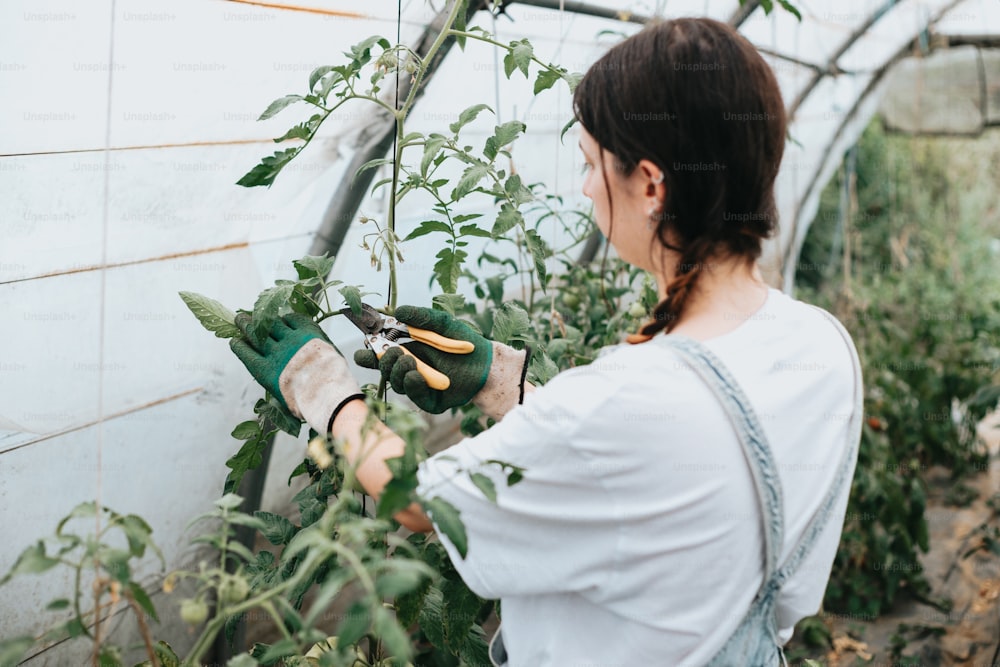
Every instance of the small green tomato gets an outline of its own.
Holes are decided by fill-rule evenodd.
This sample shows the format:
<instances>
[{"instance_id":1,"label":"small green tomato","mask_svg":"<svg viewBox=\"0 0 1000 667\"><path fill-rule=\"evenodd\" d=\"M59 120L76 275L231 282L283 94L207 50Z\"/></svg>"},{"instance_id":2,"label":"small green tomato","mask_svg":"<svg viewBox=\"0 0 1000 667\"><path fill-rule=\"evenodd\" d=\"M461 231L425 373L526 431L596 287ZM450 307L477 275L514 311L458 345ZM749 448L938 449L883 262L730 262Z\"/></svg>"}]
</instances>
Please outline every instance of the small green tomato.
<instances>
[{"instance_id":1,"label":"small green tomato","mask_svg":"<svg viewBox=\"0 0 1000 667\"><path fill-rule=\"evenodd\" d=\"M579 296L573 293L566 293L562 295L562 300L566 307L570 309L574 310L580 305L580 300Z\"/></svg>"},{"instance_id":2,"label":"small green tomato","mask_svg":"<svg viewBox=\"0 0 1000 667\"><path fill-rule=\"evenodd\" d=\"M187 599L182 601L180 608L180 616L185 623L192 625L197 625L205 621L208 615L208 605L204 602L198 599Z\"/></svg>"},{"instance_id":3,"label":"small green tomato","mask_svg":"<svg viewBox=\"0 0 1000 667\"><path fill-rule=\"evenodd\" d=\"M631 317L636 318L640 318L646 315L646 310L640 302L635 302L629 307L628 313Z\"/></svg>"},{"instance_id":4,"label":"small green tomato","mask_svg":"<svg viewBox=\"0 0 1000 667\"><path fill-rule=\"evenodd\" d=\"M235 604L244 600L247 596L249 592L249 586L245 578L240 575L235 574L225 575L219 585L218 592L220 601L227 605L231 604Z\"/></svg>"}]
</instances>

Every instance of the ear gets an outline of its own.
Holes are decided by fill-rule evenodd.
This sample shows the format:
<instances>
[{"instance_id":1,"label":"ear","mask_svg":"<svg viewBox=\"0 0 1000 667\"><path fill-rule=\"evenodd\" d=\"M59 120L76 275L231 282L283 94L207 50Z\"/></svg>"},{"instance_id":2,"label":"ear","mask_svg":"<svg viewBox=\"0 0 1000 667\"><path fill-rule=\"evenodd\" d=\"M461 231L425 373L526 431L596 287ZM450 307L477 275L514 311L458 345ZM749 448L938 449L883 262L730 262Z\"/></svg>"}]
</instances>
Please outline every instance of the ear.
<instances>
[{"instance_id":1,"label":"ear","mask_svg":"<svg viewBox=\"0 0 1000 667\"><path fill-rule=\"evenodd\" d=\"M654 198L659 202L663 203L666 193L666 186L664 182L664 171L649 159L643 159L638 162L636 173L639 177L644 196Z\"/></svg>"}]
</instances>

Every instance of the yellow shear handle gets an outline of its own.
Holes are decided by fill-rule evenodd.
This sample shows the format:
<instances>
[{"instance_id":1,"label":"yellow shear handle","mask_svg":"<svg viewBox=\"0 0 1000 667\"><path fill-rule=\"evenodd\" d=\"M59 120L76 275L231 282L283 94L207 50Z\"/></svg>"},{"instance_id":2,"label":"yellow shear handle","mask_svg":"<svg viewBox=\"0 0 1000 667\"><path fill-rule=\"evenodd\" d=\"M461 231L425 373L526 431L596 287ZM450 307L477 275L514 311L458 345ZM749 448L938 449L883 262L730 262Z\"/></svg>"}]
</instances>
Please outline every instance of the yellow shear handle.
<instances>
[{"instance_id":1,"label":"yellow shear handle","mask_svg":"<svg viewBox=\"0 0 1000 667\"><path fill-rule=\"evenodd\" d=\"M409 326L408 328L410 337L417 341L425 343L443 352L458 354L467 354L473 352L475 348L473 342L451 339L429 330Z\"/></svg>"},{"instance_id":2,"label":"yellow shear handle","mask_svg":"<svg viewBox=\"0 0 1000 667\"><path fill-rule=\"evenodd\" d=\"M438 390L447 390L450 386L450 378L446 375L435 369L414 355L404 347L400 345L399 347L405 355L412 357L416 364L416 369L431 388ZM382 354L377 354L380 359L384 351Z\"/></svg>"}]
</instances>

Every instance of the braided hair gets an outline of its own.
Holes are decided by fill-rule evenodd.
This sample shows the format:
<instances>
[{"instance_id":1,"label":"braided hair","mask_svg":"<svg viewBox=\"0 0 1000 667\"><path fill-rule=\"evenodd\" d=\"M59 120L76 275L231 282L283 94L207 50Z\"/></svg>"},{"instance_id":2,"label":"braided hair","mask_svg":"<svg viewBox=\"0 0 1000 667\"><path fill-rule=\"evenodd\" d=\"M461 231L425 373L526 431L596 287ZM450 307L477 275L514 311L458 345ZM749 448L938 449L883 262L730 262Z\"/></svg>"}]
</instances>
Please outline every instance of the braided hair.
<instances>
[{"instance_id":1,"label":"braided hair","mask_svg":"<svg viewBox=\"0 0 1000 667\"><path fill-rule=\"evenodd\" d=\"M787 121L780 90L772 71L753 45L729 25L706 18L681 18L655 23L611 49L589 69L575 90L573 103L576 117L602 148L611 153L622 176L629 176L643 158L652 162L662 170L666 192L660 213L655 216L656 237L664 249L674 251L679 256L672 280L665 287L665 298L655 307L652 320L641 329L643 340L662 331L668 332L677 324L708 262L736 258L752 263L760 257L763 240L775 233L777 218L773 187L783 153ZM605 176L609 205L613 207L608 180Z\"/></svg>"}]
</instances>

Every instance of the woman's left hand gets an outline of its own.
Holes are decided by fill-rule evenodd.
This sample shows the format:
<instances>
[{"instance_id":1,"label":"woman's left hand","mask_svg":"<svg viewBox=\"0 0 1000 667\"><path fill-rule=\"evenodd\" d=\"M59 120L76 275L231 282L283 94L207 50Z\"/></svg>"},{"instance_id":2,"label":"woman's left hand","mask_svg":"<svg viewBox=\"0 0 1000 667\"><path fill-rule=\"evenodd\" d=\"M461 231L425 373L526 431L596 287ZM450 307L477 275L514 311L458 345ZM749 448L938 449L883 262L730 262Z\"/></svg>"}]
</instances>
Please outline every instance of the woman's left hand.
<instances>
[{"instance_id":1,"label":"woman's left hand","mask_svg":"<svg viewBox=\"0 0 1000 667\"><path fill-rule=\"evenodd\" d=\"M306 315L294 313L275 320L267 337L262 341L255 341L249 330L252 321L250 315L238 314L235 321L243 336L230 340L231 349L259 383L287 407L292 414L307 421L312 428L321 433L326 433L333 412L352 397L363 398L358 384L351 374L345 359L319 326Z\"/></svg>"}]
</instances>

